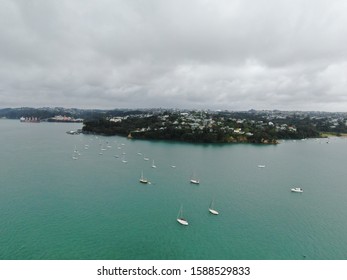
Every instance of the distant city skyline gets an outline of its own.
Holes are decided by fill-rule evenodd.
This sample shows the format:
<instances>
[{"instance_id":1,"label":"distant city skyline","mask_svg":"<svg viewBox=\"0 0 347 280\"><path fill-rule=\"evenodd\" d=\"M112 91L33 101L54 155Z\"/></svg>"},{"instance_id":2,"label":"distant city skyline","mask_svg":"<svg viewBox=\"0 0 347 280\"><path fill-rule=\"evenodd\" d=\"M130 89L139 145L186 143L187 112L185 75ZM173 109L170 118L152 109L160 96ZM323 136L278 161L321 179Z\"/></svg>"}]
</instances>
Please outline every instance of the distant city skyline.
<instances>
[{"instance_id":1,"label":"distant city skyline","mask_svg":"<svg viewBox=\"0 0 347 280\"><path fill-rule=\"evenodd\" d=\"M347 112L347 2L343 0L286 0L282 1L270 0L216 0L164 1L106 0L92 1L88 0L62 1L40 0L34 1L2 0L0 6L0 107L53 107L103 109L126 108L165 108L227 110L270 110Z\"/></svg>"}]
</instances>

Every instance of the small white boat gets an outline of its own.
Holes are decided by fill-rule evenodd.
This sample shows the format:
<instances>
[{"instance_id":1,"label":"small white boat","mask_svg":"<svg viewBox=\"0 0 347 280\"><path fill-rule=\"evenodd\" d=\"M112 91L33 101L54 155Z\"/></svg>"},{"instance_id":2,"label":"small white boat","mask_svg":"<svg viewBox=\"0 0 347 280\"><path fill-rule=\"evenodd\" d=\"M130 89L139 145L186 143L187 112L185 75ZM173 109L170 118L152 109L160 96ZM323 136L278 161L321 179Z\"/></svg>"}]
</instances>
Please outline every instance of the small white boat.
<instances>
[{"instance_id":1,"label":"small white boat","mask_svg":"<svg viewBox=\"0 0 347 280\"><path fill-rule=\"evenodd\" d=\"M190 183L195 184L199 184L200 183L198 179L192 179L191 178Z\"/></svg>"},{"instance_id":2,"label":"small white boat","mask_svg":"<svg viewBox=\"0 0 347 280\"><path fill-rule=\"evenodd\" d=\"M147 179L145 177L144 179L143 173L142 171L141 176L139 180L140 183L144 184L148 184L149 183Z\"/></svg>"},{"instance_id":3,"label":"small white boat","mask_svg":"<svg viewBox=\"0 0 347 280\"><path fill-rule=\"evenodd\" d=\"M218 215L220 213L218 211L211 208L209 208L209 212L214 215Z\"/></svg>"},{"instance_id":4,"label":"small white boat","mask_svg":"<svg viewBox=\"0 0 347 280\"><path fill-rule=\"evenodd\" d=\"M210 213L214 215L218 215L219 213L216 209L215 211L213 204L214 204L214 200L212 200L208 210L209 210Z\"/></svg>"},{"instance_id":5,"label":"small white boat","mask_svg":"<svg viewBox=\"0 0 347 280\"><path fill-rule=\"evenodd\" d=\"M74 149L72 158L75 160L79 159L78 158L78 154L79 156L80 154L77 149L76 144Z\"/></svg>"},{"instance_id":6,"label":"small white boat","mask_svg":"<svg viewBox=\"0 0 347 280\"><path fill-rule=\"evenodd\" d=\"M181 205L181 207L178 214L177 218L177 222L181 224L181 225L188 226L188 224L189 224L187 220L183 218L183 208Z\"/></svg>"},{"instance_id":7,"label":"small white boat","mask_svg":"<svg viewBox=\"0 0 347 280\"><path fill-rule=\"evenodd\" d=\"M122 163L127 163L127 159L126 161L125 156L123 156L122 159Z\"/></svg>"},{"instance_id":8,"label":"small white boat","mask_svg":"<svg viewBox=\"0 0 347 280\"><path fill-rule=\"evenodd\" d=\"M291 192L303 193L303 189L299 187L294 187L296 188L291 188Z\"/></svg>"},{"instance_id":9,"label":"small white boat","mask_svg":"<svg viewBox=\"0 0 347 280\"><path fill-rule=\"evenodd\" d=\"M199 178L198 180L196 176L195 173L191 176L190 183L195 184L199 184L200 183Z\"/></svg>"},{"instance_id":10,"label":"small white boat","mask_svg":"<svg viewBox=\"0 0 347 280\"><path fill-rule=\"evenodd\" d=\"M152 168L156 168L157 167L154 162L154 159L152 162Z\"/></svg>"},{"instance_id":11,"label":"small white boat","mask_svg":"<svg viewBox=\"0 0 347 280\"><path fill-rule=\"evenodd\" d=\"M177 218L177 221L182 225L188 226L189 222L188 224L188 221L182 218Z\"/></svg>"},{"instance_id":12,"label":"small white boat","mask_svg":"<svg viewBox=\"0 0 347 280\"><path fill-rule=\"evenodd\" d=\"M265 165L258 165L258 168L265 168Z\"/></svg>"}]
</instances>

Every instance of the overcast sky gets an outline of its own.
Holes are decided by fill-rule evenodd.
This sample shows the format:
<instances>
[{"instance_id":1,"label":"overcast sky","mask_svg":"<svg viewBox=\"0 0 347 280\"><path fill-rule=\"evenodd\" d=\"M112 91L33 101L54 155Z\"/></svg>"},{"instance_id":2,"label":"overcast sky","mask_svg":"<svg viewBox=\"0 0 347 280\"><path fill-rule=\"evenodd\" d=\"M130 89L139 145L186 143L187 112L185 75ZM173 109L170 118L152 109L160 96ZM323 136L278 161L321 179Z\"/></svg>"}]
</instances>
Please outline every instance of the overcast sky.
<instances>
[{"instance_id":1,"label":"overcast sky","mask_svg":"<svg viewBox=\"0 0 347 280\"><path fill-rule=\"evenodd\" d=\"M347 0L152 0L0 0L0 108L29 106L33 107L54 106L85 108L191 108L240 110L259 109L347 111Z\"/></svg>"}]
</instances>

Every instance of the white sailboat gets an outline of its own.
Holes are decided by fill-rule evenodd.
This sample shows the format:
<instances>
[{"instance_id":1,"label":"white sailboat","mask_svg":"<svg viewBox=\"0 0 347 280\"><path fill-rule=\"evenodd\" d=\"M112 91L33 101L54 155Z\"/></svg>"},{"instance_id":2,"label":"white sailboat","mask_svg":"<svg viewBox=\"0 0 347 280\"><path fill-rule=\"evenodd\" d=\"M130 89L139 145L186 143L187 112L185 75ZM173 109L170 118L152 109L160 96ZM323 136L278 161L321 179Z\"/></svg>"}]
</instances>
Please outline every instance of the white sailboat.
<instances>
[{"instance_id":1,"label":"white sailboat","mask_svg":"<svg viewBox=\"0 0 347 280\"><path fill-rule=\"evenodd\" d=\"M191 178L190 183L195 184L199 184L200 183L198 179L192 179Z\"/></svg>"},{"instance_id":2,"label":"white sailboat","mask_svg":"<svg viewBox=\"0 0 347 280\"><path fill-rule=\"evenodd\" d=\"M212 200L208 209L210 213L214 215L218 215L220 213L218 211L214 209L214 200Z\"/></svg>"},{"instance_id":3,"label":"white sailboat","mask_svg":"<svg viewBox=\"0 0 347 280\"><path fill-rule=\"evenodd\" d=\"M152 168L156 168L157 167L154 162L154 159L152 162Z\"/></svg>"},{"instance_id":4,"label":"white sailboat","mask_svg":"<svg viewBox=\"0 0 347 280\"><path fill-rule=\"evenodd\" d=\"M124 154L122 158L122 163L127 163L127 159L126 161Z\"/></svg>"},{"instance_id":5,"label":"white sailboat","mask_svg":"<svg viewBox=\"0 0 347 280\"><path fill-rule=\"evenodd\" d=\"M144 178L143 174L143 170L141 173L141 178L140 176L139 182L144 184L148 184L148 180L145 178Z\"/></svg>"},{"instance_id":6,"label":"white sailboat","mask_svg":"<svg viewBox=\"0 0 347 280\"><path fill-rule=\"evenodd\" d=\"M183 206L181 206L180 210L179 210L177 218L177 222L181 224L181 225L188 226L188 222L187 220L183 218Z\"/></svg>"},{"instance_id":7,"label":"white sailboat","mask_svg":"<svg viewBox=\"0 0 347 280\"><path fill-rule=\"evenodd\" d=\"M195 184L199 184L200 183L199 179L196 178L195 175L191 177L190 182L190 183Z\"/></svg>"},{"instance_id":8,"label":"white sailboat","mask_svg":"<svg viewBox=\"0 0 347 280\"><path fill-rule=\"evenodd\" d=\"M79 153L76 147L76 144L75 146L72 157L73 160L77 160L78 158Z\"/></svg>"}]
</instances>

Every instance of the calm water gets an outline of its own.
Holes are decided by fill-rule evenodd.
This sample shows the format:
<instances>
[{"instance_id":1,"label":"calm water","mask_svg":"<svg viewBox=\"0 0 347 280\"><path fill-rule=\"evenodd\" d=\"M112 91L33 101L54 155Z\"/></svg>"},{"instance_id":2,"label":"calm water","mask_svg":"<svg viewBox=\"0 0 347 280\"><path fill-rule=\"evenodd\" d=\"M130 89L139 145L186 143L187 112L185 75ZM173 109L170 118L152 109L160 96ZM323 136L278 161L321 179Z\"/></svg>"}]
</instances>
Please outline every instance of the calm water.
<instances>
[{"instance_id":1,"label":"calm water","mask_svg":"<svg viewBox=\"0 0 347 280\"><path fill-rule=\"evenodd\" d=\"M329 144L324 140L290 141L274 146L244 144L222 145L196 145L181 143L130 140L120 137L98 137L87 135L67 135L66 130L81 128L81 124L68 124L48 123L32 124L11 120L0 120L0 259L287 259L347 259L347 174L346 170L347 154L347 139L331 139ZM181 204L190 226L184 227L175 222ZM213 197L220 216L209 215L208 207ZM152 184L146 186L138 182L142 170ZM193 173L200 178L200 186L188 183ZM295 185L303 187L304 193L291 193L290 188ZM77 160L72 159L75 147L80 153ZM157 168L151 168L153 158ZM102 146L106 149L99 155ZM259 163L267 167L258 168Z\"/></svg>"}]
</instances>

